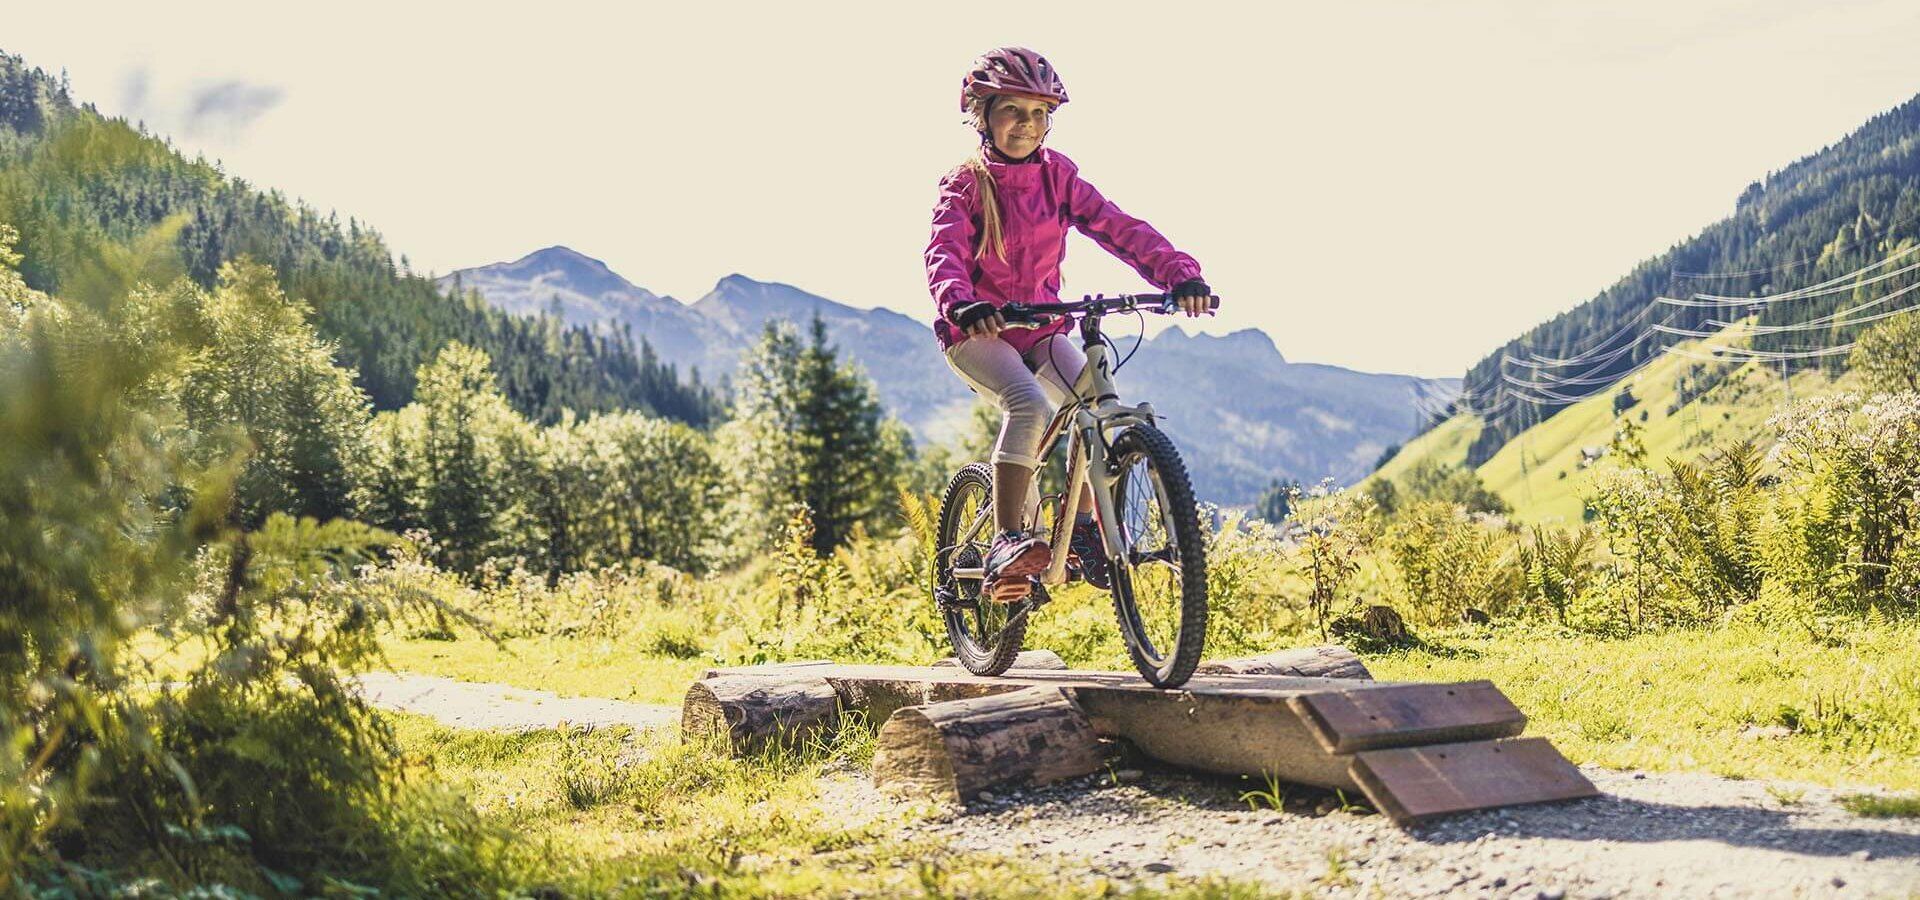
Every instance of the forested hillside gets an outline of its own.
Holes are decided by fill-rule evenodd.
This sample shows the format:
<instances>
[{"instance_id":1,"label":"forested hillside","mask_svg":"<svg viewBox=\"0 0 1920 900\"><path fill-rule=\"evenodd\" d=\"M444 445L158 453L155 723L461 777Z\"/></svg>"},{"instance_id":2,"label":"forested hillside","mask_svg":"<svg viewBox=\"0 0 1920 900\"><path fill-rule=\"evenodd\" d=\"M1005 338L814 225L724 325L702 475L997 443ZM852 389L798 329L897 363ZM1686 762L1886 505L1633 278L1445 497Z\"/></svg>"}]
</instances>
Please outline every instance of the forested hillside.
<instances>
[{"instance_id":1,"label":"forested hillside","mask_svg":"<svg viewBox=\"0 0 1920 900\"><path fill-rule=\"evenodd\" d=\"M468 297L451 296L392 252L374 230L228 176L203 160L187 160L167 141L73 101L63 82L0 52L0 219L19 230L20 273L34 289L97 305L122 294L136 281L162 283L181 273L210 288L222 264L245 255L272 266L286 292L309 303L320 336L337 343L336 362L354 371L378 409L397 409L413 397L415 370L452 341L487 351L494 363L502 390L517 409L540 422L555 422L568 407L581 413L632 408L704 425L719 409L714 392L660 362L629 332L567 327L553 318L508 316Z\"/></svg>"},{"instance_id":2,"label":"forested hillside","mask_svg":"<svg viewBox=\"0 0 1920 900\"><path fill-rule=\"evenodd\" d=\"M1849 345L1879 315L1913 302L1894 293L1914 283L1911 258L1889 259L1910 250L1920 233L1920 97L1875 118L1833 145L1753 182L1738 198L1732 215L1642 264L1595 297L1498 348L1468 371L1465 398L1453 410L1479 415L1486 422L1468 448L1467 460L1477 466L1493 458L1514 436L1579 401L1611 392L1616 383L1681 341L1719 331L1728 322L1758 315L1749 342L1730 355L1737 360L1760 360L1793 369L1842 366ZM1687 388L1696 395L1716 386L1704 380ZM1708 375L1730 373L1736 366L1707 367Z\"/></svg>"}]
</instances>

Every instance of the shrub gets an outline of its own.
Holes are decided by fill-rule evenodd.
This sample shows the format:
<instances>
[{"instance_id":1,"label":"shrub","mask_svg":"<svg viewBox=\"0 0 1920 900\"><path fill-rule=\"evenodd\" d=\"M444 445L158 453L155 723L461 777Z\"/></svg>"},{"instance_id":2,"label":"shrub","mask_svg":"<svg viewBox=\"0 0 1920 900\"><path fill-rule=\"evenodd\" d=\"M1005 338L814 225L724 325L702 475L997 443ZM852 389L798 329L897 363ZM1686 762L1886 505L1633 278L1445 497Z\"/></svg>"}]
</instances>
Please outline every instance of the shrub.
<instances>
[{"instance_id":1,"label":"shrub","mask_svg":"<svg viewBox=\"0 0 1920 900\"><path fill-rule=\"evenodd\" d=\"M203 454L170 390L187 352L155 325L151 291L80 309L26 290L14 272L6 234L0 233L0 451L0 679L0 881L14 894L166 895L192 887L207 895L344 892L369 879L400 895L504 891L507 875L471 809L405 783L406 764L383 726L345 681L377 656L376 636L391 622L458 615L423 594L360 584L352 575L392 538L362 525L272 515L256 520L241 487L300 466L253 466L247 454ZM154 632L183 649L170 657L184 669L160 670L130 650L129 637Z\"/></svg>"},{"instance_id":2,"label":"shrub","mask_svg":"<svg viewBox=\"0 0 1920 900\"><path fill-rule=\"evenodd\" d=\"M1910 615L1920 610L1920 544L1911 537L1920 521L1920 394L1900 393L1861 397L1845 394L1803 401L1773 419L1783 434L1771 457L1781 470L1781 483L1764 538L1763 551L1770 573L1788 584L1794 594L1829 611L1858 615L1874 609L1886 614Z\"/></svg>"},{"instance_id":3,"label":"shrub","mask_svg":"<svg viewBox=\"0 0 1920 900\"><path fill-rule=\"evenodd\" d=\"M1599 574L1593 559L1596 542L1594 532L1585 525L1572 531L1535 525L1531 529L1529 539L1520 545L1520 567L1528 597L1551 608L1557 622L1568 625L1570 609L1589 591Z\"/></svg>"},{"instance_id":4,"label":"shrub","mask_svg":"<svg viewBox=\"0 0 1920 900\"><path fill-rule=\"evenodd\" d=\"M1471 607L1494 613L1507 611L1518 596L1521 578L1514 541L1504 524L1483 515L1471 514L1453 503L1429 500L1407 508L1386 534L1385 544L1409 608L1430 625L1462 622Z\"/></svg>"},{"instance_id":5,"label":"shrub","mask_svg":"<svg viewBox=\"0 0 1920 900\"><path fill-rule=\"evenodd\" d=\"M1360 571L1362 558L1373 549L1379 537L1380 524L1372 498L1359 492L1332 489L1330 483L1323 483L1309 502L1303 503L1296 513L1300 525L1299 550L1294 561L1309 583L1308 606L1324 640L1338 603L1347 596L1349 586Z\"/></svg>"},{"instance_id":6,"label":"shrub","mask_svg":"<svg viewBox=\"0 0 1920 900\"><path fill-rule=\"evenodd\" d=\"M1283 562L1288 549L1280 529L1264 519L1230 514L1218 529L1206 528L1207 595L1211 613L1208 620L1207 648L1212 655L1232 655L1243 652L1266 652L1281 644L1285 636L1298 632L1304 620L1299 607L1286 601L1287 574ZM1202 522L1210 521L1214 511L1209 507L1201 509Z\"/></svg>"},{"instance_id":7,"label":"shrub","mask_svg":"<svg viewBox=\"0 0 1920 900\"><path fill-rule=\"evenodd\" d=\"M1848 360L1850 369L1861 372L1870 388L1877 391L1898 392L1920 392L1920 318L1913 315L1901 315L1878 324L1862 333Z\"/></svg>"},{"instance_id":8,"label":"shrub","mask_svg":"<svg viewBox=\"0 0 1920 900\"><path fill-rule=\"evenodd\" d=\"M1506 502L1486 487L1475 471L1464 466L1443 466L1431 460L1423 460L1408 471L1400 485L1403 489L1391 495L1400 508L1408 508L1422 501L1441 501L1463 507L1469 512L1505 514L1511 510Z\"/></svg>"}]
</instances>

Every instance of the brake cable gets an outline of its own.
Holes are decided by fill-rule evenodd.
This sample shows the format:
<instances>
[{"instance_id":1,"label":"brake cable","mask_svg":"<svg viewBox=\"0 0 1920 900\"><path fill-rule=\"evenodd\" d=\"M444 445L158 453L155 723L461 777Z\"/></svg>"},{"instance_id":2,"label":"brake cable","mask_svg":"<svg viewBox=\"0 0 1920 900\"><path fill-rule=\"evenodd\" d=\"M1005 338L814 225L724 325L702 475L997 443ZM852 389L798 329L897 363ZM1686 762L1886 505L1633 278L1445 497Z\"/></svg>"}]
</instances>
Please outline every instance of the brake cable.
<instances>
[{"instance_id":1,"label":"brake cable","mask_svg":"<svg viewBox=\"0 0 1920 900\"><path fill-rule=\"evenodd\" d=\"M1113 371L1116 375L1131 358L1144 342L1144 313L1136 307L1134 311L1140 327L1140 333L1136 335L1136 341L1134 345L1113 367ZM1101 335L1102 339L1116 356L1121 355L1112 338L1103 331Z\"/></svg>"}]
</instances>

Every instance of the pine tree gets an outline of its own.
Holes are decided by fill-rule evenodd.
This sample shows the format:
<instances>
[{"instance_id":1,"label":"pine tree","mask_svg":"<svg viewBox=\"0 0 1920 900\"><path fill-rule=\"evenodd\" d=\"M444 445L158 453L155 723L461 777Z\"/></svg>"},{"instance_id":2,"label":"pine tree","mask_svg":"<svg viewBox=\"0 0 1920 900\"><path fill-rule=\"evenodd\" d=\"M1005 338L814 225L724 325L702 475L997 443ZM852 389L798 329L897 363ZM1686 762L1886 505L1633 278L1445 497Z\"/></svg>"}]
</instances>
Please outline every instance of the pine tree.
<instances>
[{"instance_id":1,"label":"pine tree","mask_svg":"<svg viewBox=\"0 0 1920 900\"><path fill-rule=\"evenodd\" d=\"M767 514L798 502L808 506L815 526L811 544L824 554L844 543L857 523L875 524L894 496L908 448L903 431L885 418L870 379L842 361L827 336L825 322L815 316L805 345L786 323L770 321L758 346L742 361L732 440L737 448L736 480L760 520L754 540L764 542L775 524Z\"/></svg>"}]
</instances>

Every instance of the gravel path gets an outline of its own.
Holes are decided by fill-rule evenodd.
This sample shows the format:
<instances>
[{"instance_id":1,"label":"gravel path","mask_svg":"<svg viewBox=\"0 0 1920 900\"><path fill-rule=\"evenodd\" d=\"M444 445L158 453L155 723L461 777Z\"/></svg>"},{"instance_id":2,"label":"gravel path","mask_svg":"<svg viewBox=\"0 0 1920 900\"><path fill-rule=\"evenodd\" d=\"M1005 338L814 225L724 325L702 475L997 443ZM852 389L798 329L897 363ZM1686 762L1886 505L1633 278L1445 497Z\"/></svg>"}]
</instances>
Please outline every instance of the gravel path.
<instances>
[{"instance_id":1,"label":"gravel path","mask_svg":"<svg viewBox=\"0 0 1920 900\"><path fill-rule=\"evenodd\" d=\"M1178 775L1123 772L1116 787L1107 775L988 801L917 826L922 833L945 837L956 850L1000 852L1039 858L1065 877L1158 885L1172 875L1247 878L1317 897L1667 898L1830 897L1920 897L1920 821L1859 818L1836 805L1837 791L1816 786L1738 781L1704 775L1626 773L1584 768L1606 796L1589 800L1465 815L1404 831L1371 812L1339 812L1337 798L1307 787L1290 789L1284 811L1249 811L1236 783ZM827 796L842 808L873 789L860 778L845 778Z\"/></svg>"},{"instance_id":2,"label":"gravel path","mask_svg":"<svg viewBox=\"0 0 1920 900\"><path fill-rule=\"evenodd\" d=\"M1283 810L1250 811L1239 793L1251 785L1170 772L1126 770L973 803L964 809L940 812L910 827L920 835L940 839L955 850L1017 855L1047 866L1064 879L1159 886L1172 878L1215 875L1263 882L1277 890L1318 897L1629 898L1741 898L1768 897L1920 898L1920 821L1857 818L1836 804L1841 791L1818 786L1734 780L1705 775L1616 772L1584 766L1605 797L1461 816L1405 830L1366 810L1340 811L1338 797L1311 788L1287 787ZM561 723L663 727L678 721L678 706L563 697L546 692L399 673L373 673L359 679L366 696L377 706L429 715L453 726L496 729L546 728ZM821 809L850 822L890 818L901 808L860 773L838 772L822 781Z\"/></svg>"},{"instance_id":3,"label":"gravel path","mask_svg":"<svg viewBox=\"0 0 1920 900\"><path fill-rule=\"evenodd\" d=\"M548 692L515 688L496 684L462 682L441 677L400 673L368 673L357 679L366 700L377 707L428 715L448 725L473 729L520 730L556 727L560 722L596 726L626 724L640 730L677 723L680 713L678 705L635 703L592 698L566 698Z\"/></svg>"}]
</instances>

